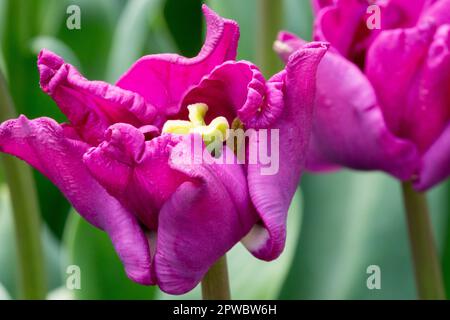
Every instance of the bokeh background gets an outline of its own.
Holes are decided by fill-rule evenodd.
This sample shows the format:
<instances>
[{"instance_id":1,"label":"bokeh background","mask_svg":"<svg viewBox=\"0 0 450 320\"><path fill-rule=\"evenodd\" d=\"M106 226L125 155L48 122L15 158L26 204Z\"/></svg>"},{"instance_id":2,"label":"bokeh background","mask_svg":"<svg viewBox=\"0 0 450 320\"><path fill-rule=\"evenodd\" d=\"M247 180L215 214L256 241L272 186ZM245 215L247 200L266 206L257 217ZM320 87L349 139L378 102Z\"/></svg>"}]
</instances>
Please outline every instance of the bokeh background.
<instances>
[{"instance_id":1,"label":"bokeh background","mask_svg":"<svg viewBox=\"0 0 450 320\"><path fill-rule=\"evenodd\" d=\"M400 184L382 173L364 173L345 170L327 175L305 175L290 209L287 247L281 258L275 262L267 263L256 260L238 244L228 255L233 299L412 299L416 297L407 232L401 198ZM39 89L36 56L43 47L62 55L66 61L74 65L89 79L113 82L140 56L160 52L177 52L187 56L195 56L204 40L204 23L200 5L205 2L220 14L239 22L241 29L239 58L258 62L269 43L262 40L273 27L264 23L259 7L262 0L43 0L0 0L0 68L6 77L17 111L31 117L48 116L64 122L64 118L52 100ZM156 288L139 286L128 280L107 236L81 220L55 187L35 170L33 176L36 185L43 224L42 233L49 293L48 299L147 299L200 298L198 289L185 296L175 297L163 294ZM16 243L12 218L9 190L0 166L0 299L18 299ZM450 222L449 218L450 192L448 182L431 191L429 195L436 241L442 259L447 288L450 288ZM280 5L283 28L296 33L307 39L311 38L312 15L309 0L272 0ZM70 30L66 27L67 7L74 4L81 8L81 30ZM369 265L378 265L381 269L381 290L369 290L366 285L367 276L366 270ZM68 265L78 265L81 269L81 290L68 290L66 286ZM278 62L266 67L266 71L282 68Z\"/></svg>"}]
</instances>

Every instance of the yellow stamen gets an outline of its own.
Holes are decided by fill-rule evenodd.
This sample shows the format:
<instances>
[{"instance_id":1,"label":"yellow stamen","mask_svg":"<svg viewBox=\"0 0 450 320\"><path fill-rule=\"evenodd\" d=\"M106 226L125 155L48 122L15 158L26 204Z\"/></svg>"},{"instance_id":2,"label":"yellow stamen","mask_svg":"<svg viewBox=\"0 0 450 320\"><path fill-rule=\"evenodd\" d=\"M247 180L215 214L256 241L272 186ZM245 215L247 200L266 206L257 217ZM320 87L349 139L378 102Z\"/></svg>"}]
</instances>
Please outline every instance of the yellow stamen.
<instances>
[{"instance_id":1,"label":"yellow stamen","mask_svg":"<svg viewBox=\"0 0 450 320\"><path fill-rule=\"evenodd\" d=\"M209 125L205 124L204 118L208 109L208 105L201 103L188 105L189 115L189 121L177 120L168 120L163 127L162 132L166 133L181 134L187 134L194 133L201 134L206 144L208 145L217 139L221 142L224 142L227 138L227 133L229 128L229 124L226 118L220 117L213 119Z\"/></svg>"},{"instance_id":2,"label":"yellow stamen","mask_svg":"<svg viewBox=\"0 0 450 320\"><path fill-rule=\"evenodd\" d=\"M206 104L202 103L199 103L191 105L188 106L189 114L189 120L196 126L205 126L204 118L208 110L208 106Z\"/></svg>"},{"instance_id":3,"label":"yellow stamen","mask_svg":"<svg viewBox=\"0 0 450 320\"><path fill-rule=\"evenodd\" d=\"M239 118L235 118L232 123L231 127L231 131L232 131L227 138L226 143L228 147L232 150L238 158L243 158L244 154L243 153L243 149L242 149L245 143L244 125Z\"/></svg>"},{"instance_id":4,"label":"yellow stamen","mask_svg":"<svg viewBox=\"0 0 450 320\"><path fill-rule=\"evenodd\" d=\"M194 126L191 122L187 121L179 120L170 120L165 123L163 127L162 132L166 133L181 134L189 134L194 127Z\"/></svg>"},{"instance_id":5,"label":"yellow stamen","mask_svg":"<svg viewBox=\"0 0 450 320\"><path fill-rule=\"evenodd\" d=\"M244 129L244 125L243 124L239 118L235 118L233 121L231 126L232 130L243 129Z\"/></svg>"}]
</instances>

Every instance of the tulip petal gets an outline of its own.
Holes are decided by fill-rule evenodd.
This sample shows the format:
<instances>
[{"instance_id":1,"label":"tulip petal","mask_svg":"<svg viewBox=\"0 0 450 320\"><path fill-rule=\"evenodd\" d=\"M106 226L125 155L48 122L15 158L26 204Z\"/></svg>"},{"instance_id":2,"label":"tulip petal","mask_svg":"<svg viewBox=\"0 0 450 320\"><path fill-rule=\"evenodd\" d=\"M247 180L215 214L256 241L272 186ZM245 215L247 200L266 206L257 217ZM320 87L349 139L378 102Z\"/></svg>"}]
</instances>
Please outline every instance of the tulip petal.
<instances>
[{"instance_id":1,"label":"tulip petal","mask_svg":"<svg viewBox=\"0 0 450 320\"><path fill-rule=\"evenodd\" d=\"M427 59L428 52L436 29L432 24L426 23L414 28L384 31L373 44L368 53L366 73L378 96L386 122L392 132L398 136L412 140L417 143L419 150L423 151L431 138L428 132L424 137L420 137L423 133L422 126L417 123L424 121L423 114L420 109L425 107L428 113L429 108L441 109L442 103L436 106L428 105L424 100L434 99L435 90L431 93L426 93L423 89L433 89L426 86L437 86L436 82L431 79L437 72L431 70L424 73L421 67ZM434 119L432 124L428 128L433 127L438 119ZM431 121L430 114L426 118ZM432 132L431 136L435 136L436 132Z\"/></svg>"},{"instance_id":2,"label":"tulip petal","mask_svg":"<svg viewBox=\"0 0 450 320\"><path fill-rule=\"evenodd\" d=\"M304 150L306 143L302 145L303 135L309 132L307 124L307 116L302 115L302 112L313 112L307 106L311 107L314 94L314 86L305 88L312 79L306 77L298 91L306 95L307 99L299 94L294 98L304 102L304 107L301 112L287 108L283 110L285 99L283 92L286 78L283 72L266 82L257 68L248 62L227 62L212 71L209 75L203 78L199 85L188 93L183 101L183 105L201 102L209 105L212 118L225 114L230 122L237 115L247 129L279 128L283 127L280 141L285 140L288 145L294 140L298 140L301 146L297 154L301 154ZM284 245L284 222L291 197L293 196L300 172L289 175L285 172L267 179L263 177L259 178L262 166L249 164L249 181L250 193L253 190L251 180L255 181L256 206L260 214L262 221L243 242L257 257L267 260L275 259L281 252ZM261 185L271 186L275 189L284 189L285 194L272 190L266 198L274 198L274 202L286 204L286 208L282 207L278 210L269 200L259 198L264 196ZM254 142L253 148L257 154L262 131L253 131L250 136L250 142ZM297 159L283 161L282 168L300 168L302 162ZM311 72L314 72L314 60L320 58L320 52L316 56L311 53L305 61L310 61ZM305 126L301 129L289 131L292 123L296 123L296 119ZM321 52L326 47L316 44L317 48L313 45L305 51L305 56L308 50ZM282 185L289 176L293 183L292 188ZM292 151L282 150L281 159L287 158ZM304 62L300 68L307 75L309 71ZM282 119L280 118L284 112L290 113ZM266 138L273 139L269 132Z\"/></svg>"},{"instance_id":3,"label":"tulip petal","mask_svg":"<svg viewBox=\"0 0 450 320\"><path fill-rule=\"evenodd\" d=\"M449 177L450 173L450 125L449 123L441 135L423 156L422 168L419 175L418 179L415 181L414 186L418 191L425 191L441 182L445 179Z\"/></svg>"},{"instance_id":4,"label":"tulip petal","mask_svg":"<svg viewBox=\"0 0 450 320\"><path fill-rule=\"evenodd\" d=\"M312 149L318 154L322 154L322 158L339 165L361 170L383 170L400 179L409 179L417 167L419 155L416 148L411 142L396 137L388 129L377 101L376 95L367 79L356 66L341 57L330 52L324 57L318 71L318 83L316 109L316 114L313 133L314 137Z\"/></svg>"},{"instance_id":5,"label":"tulip petal","mask_svg":"<svg viewBox=\"0 0 450 320\"><path fill-rule=\"evenodd\" d=\"M427 21L432 20L435 25L450 24L450 0L439 0L437 1L429 1L429 4L423 12L421 17L421 21ZM410 3L411 1L404 0Z\"/></svg>"},{"instance_id":6,"label":"tulip petal","mask_svg":"<svg viewBox=\"0 0 450 320\"><path fill-rule=\"evenodd\" d=\"M327 41L344 56L348 56L352 54L352 47L359 32L360 33L369 33L370 31L363 23L363 19L366 14L367 4L359 0L340 0L335 5L327 6L318 12L314 25L314 40L319 41Z\"/></svg>"},{"instance_id":7,"label":"tulip petal","mask_svg":"<svg viewBox=\"0 0 450 320\"><path fill-rule=\"evenodd\" d=\"M450 95L449 91L450 83L450 25L443 25L437 30L420 74L416 77L417 85L410 90L411 96L411 104L408 109L408 123L410 126L405 130L407 135L416 143L421 151L428 149L441 134L446 127L450 118Z\"/></svg>"},{"instance_id":8,"label":"tulip petal","mask_svg":"<svg viewBox=\"0 0 450 320\"><path fill-rule=\"evenodd\" d=\"M208 122L219 116L225 116L230 124L237 116L247 128L267 128L276 120L282 111L283 107L283 98L281 90L282 82L278 82L272 81L267 83L263 76L257 67L250 62L242 61L228 61L217 67L208 75L203 78L197 87L188 92L183 100L182 105L185 106L196 103L205 103L209 107L206 120ZM187 113L181 113L181 118L187 118Z\"/></svg>"},{"instance_id":9,"label":"tulip petal","mask_svg":"<svg viewBox=\"0 0 450 320\"><path fill-rule=\"evenodd\" d=\"M386 5L384 5L387 11L382 14L383 19L387 16L390 20L383 23L383 29L390 29L404 27L402 28L413 27L417 23L424 9L428 6L429 0L417 0L413 1L407 0L389 0Z\"/></svg>"},{"instance_id":10,"label":"tulip petal","mask_svg":"<svg viewBox=\"0 0 450 320\"><path fill-rule=\"evenodd\" d=\"M116 124L109 129L106 141L88 152L84 158L86 164L93 175L106 189L132 211L153 231L157 234L154 264L156 280L161 289L168 293L175 294L185 293L197 285L212 264L247 234L258 218L250 200L243 167L234 160L225 164L220 158L214 162L212 157L207 153L199 155L208 159L198 162L193 159L191 138L195 137L199 138L202 152L204 147L200 136L178 136L167 134L144 142L142 133L131 126L123 124ZM223 157L233 155L231 151L222 154Z\"/></svg>"},{"instance_id":11,"label":"tulip petal","mask_svg":"<svg viewBox=\"0 0 450 320\"><path fill-rule=\"evenodd\" d=\"M62 58L45 49L39 54L38 65L40 76L40 83L43 90L52 97L69 120L71 124L83 139L91 144L96 144L102 140L105 130L112 124L116 122L124 122L139 126L150 123L155 118L155 109L146 103L142 97L135 93L108 84L100 81L89 81L81 76L73 66L64 62Z\"/></svg>"},{"instance_id":12,"label":"tulip petal","mask_svg":"<svg viewBox=\"0 0 450 320\"><path fill-rule=\"evenodd\" d=\"M105 187L107 191L120 201L125 207L138 216L141 221L148 229L156 231L158 223L158 213L164 203L172 194L181 183L189 179L179 172L170 168L168 161L171 150L178 142L178 138L167 135L145 142L144 134L136 128L127 124L116 124L107 129L105 141L85 154L84 160L92 175Z\"/></svg>"},{"instance_id":13,"label":"tulip petal","mask_svg":"<svg viewBox=\"0 0 450 320\"><path fill-rule=\"evenodd\" d=\"M408 1L410 0L396 0L380 1L372 4L370 1L352 0L336 0L335 4L322 6L322 9L317 13L317 17L314 28L314 40L327 41L344 56L363 68L366 52L372 43L383 30L412 27L416 24L425 5L426 0ZM377 18L379 23L379 28L371 28L370 23L375 23ZM373 5L377 6L378 10L374 11ZM376 16L379 12L380 16Z\"/></svg>"},{"instance_id":14,"label":"tulip petal","mask_svg":"<svg viewBox=\"0 0 450 320\"><path fill-rule=\"evenodd\" d=\"M277 36L277 39L274 44L274 50L284 62L284 64L288 62L290 56L296 51L302 48L307 42L301 39L294 34L286 31L280 31Z\"/></svg>"},{"instance_id":15,"label":"tulip petal","mask_svg":"<svg viewBox=\"0 0 450 320\"><path fill-rule=\"evenodd\" d=\"M277 88L283 92L282 97L285 103L284 108L280 115L270 127L274 131L270 131L270 135L274 134L277 129L280 137L270 144L272 160L277 161L279 167L276 172L264 173L262 164L248 164L248 183L252 201L262 220L262 224L255 227L252 231L243 241L244 245L257 257L264 260L271 260L277 258L283 250L286 236L286 219L289 206L299 181L305 161L306 150L310 137L315 93L316 69L327 49L326 45L319 43L311 43L292 55L288 62L286 70L274 76L269 82L280 83L285 85ZM251 137L249 147L250 153L261 150L261 144L268 144L268 141L263 141L259 132L253 133L259 137ZM279 146L277 151L277 142Z\"/></svg>"},{"instance_id":16,"label":"tulip petal","mask_svg":"<svg viewBox=\"0 0 450 320\"><path fill-rule=\"evenodd\" d=\"M201 79L219 65L228 60L234 60L237 53L237 45L239 37L239 28L236 22L221 17L204 5L203 9L207 24L207 35L205 44L197 57L193 58L187 58L174 54L162 54L146 56L137 61L121 78L117 83L119 87L136 92L144 97L147 102L155 106L162 115L171 116L176 115L181 107L180 103L185 93L193 86L199 83Z\"/></svg>"},{"instance_id":17,"label":"tulip petal","mask_svg":"<svg viewBox=\"0 0 450 320\"><path fill-rule=\"evenodd\" d=\"M326 171L334 169L338 166L346 166L354 169L367 170L384 170L401 179L409 179L417 168L419 162L418 153L414 145L406 140L395 137L389 130L386 125L374 91L367 79L355 65L339 55L329 51L320 63L317 74L317 93L315 115L312 138L308 153L307 168L313 171ZM285 56L289 55L289 49L296 49L301 47L304 41L291 34L284 32L279 34L278 40L285 49Z\"/></svg>"},{"instance_id":18,"label":"tulip petal","mask_svg":"<svg viewBox=\"0 0 450 320\"><path fill-rule=\"evenodd\" d=\"M106 231L110 237L119 256L124 263L127 274L132 280L144 284L152 284L150 268L150 252L146 238L134 216L122 207L117 200L113 198L92 178L82 162L82 156L89 146L83 142L69 139L65 135L65 129L50 118L41 118L30 120L23 116L17 119L4 122L0 127L0 151L13 155L25 161L38 170L53 182L61 191L80 214L92 224Z\"/></svg>"},{"instance_id":19,"label":"tulip petal","mask_svg":"<svg viewBox=\"0 0 450 320\"><path fill-rule=\"evenodd\" d=\"M249 198L244 169L241 165L228 163L224 164L220 158L217 163L196 165L185 163L179 159L185 159L189 157L191 146L187 140L183 140L174 148L170 161L172 167L189 176L193 180L183 183L165 204L160 212L157 249L155 260L155 270L159 280L161 289L167 292L180 294L189 291L198 284L212 265L248 233L258 218Z\"/></svg>"}]
</instances>

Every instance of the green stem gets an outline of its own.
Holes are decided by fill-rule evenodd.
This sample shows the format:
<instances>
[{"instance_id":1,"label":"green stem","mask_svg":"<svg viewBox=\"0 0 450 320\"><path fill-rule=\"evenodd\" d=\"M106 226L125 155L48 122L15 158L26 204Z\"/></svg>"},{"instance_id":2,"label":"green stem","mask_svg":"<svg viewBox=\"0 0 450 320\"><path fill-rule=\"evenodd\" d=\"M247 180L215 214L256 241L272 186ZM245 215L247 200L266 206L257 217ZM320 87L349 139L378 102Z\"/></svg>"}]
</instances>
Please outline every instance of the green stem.
<instances>
[{"instance_id":1,"label":"green stem","mask_svg":"<svg viewBox=\"0 0 450 320\"><path fill-rule=\"evenodd\" d=\"M44 299L46 294L46 282L41 239L41 227L38 201L31 170L28 166L19 160L7 155L2 155L1 159L9 189L12 203L16 239L16 243L18 254L18 275L20 298L25 299ZM0 71L0 121L15 117L14 106L7 90L5 79Z\"/></svg>"},{"instance_id":2,"label":"green stem","mask_svg":"<svg viewBox=\"0 0 450 320\"><path fill-rule=\"evenodd\" d=\"M257 61L263 73L267 77L269 77L281 70L282 67L281 62L273 50L273 44L276 39L277 34L282 28L283 5L281 0L258 0L258 21L257 56Z\"/></svg>"},{"instance_id":3,"label":"green stem","mask_svg":"<svg viewBox=\"0 0 450 320\"><path fill-rule=\"evenodd\" d=\"M202 292L203 300L231 300L230 293L228 274L226 256L223 256L212 266L202 281Z\"/></svg>"},{"instance_id":4,"label":"green stem","mask_svg":"<svg viewBox=\"0 0 450 320\"><path fill-rule=\"evenodd\" d=\"M443 265L443 270L450 270L450 214L448 214L447 217L447 223L446 234L444 244L443 256L443 260L442 267ZM447 298L450 299L450 272L444 272L444 286L446 289ZM446 191L449 196L447 198L447 212L450 207L450 182L447 182L446 187Z\"/></svg>"},{"instance_id":5,"label":"green stem","mask_svg":"<svg viewBox=\"0 0 450 320\"><path fill-rule=\"evenodd\" d=\"M428 210L427 202L425 194L419 193L414 190L412 184L408 182L403 184L403 194L409 232L410 242L412 253L417 288L419 299L428 300L438 300L445 299L442 274L440 263L434 242Z\"/></svg>"}]
</instances>

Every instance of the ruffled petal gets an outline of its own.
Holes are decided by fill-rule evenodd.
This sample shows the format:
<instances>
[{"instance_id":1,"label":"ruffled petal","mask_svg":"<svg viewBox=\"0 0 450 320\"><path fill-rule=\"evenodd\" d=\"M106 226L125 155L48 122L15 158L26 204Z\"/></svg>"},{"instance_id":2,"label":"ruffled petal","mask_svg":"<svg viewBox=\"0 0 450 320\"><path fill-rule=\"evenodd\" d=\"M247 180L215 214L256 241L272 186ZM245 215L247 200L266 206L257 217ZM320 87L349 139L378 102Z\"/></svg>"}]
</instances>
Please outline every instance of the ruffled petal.
<instances>
[{"instance_id":1,"label":"ruffled petal","mask_svg":"<svg viewBox=\"0 0 450 320\"><path fill-rule=\"evenodd\" d=\"M248 183L252 201L262 220L243 241L246 246L256 257L266 260L271 260L277 258L283 250L286 236L286 219L289 206L299 181L305 161L307 147L310 137L315 93L316 69L327 49L326 45L319 43L312 43L292 55L287 65L286 70L274 76L268 83L282 83L282 85L270 89L276 92L281 92L284 103L284 107L280 115L269 128L269 132L262 136L263 130L256 130L249 139L249 154L261 151L267 144L271 153L271 171L264 171L265 164L260 163L256 164L248 163ZM274 134L276 139L271 140Z\"/></svg>"},{"instance_id":2,"label":"ruffled petal","mask_svg":"<svg viewBox=\"0 0 450 320\"><path fill-rule=\"evenodd\" d=\"M414 183L414 187L419 191L425 191L436 185L449 177L450 173L450 125L449 123L441 135L423 156L422 167L417 180Z\"/></svg>"},{"instance_id":3,"label":"ruffled petal","mask_svg":"<svg viewBox=\"0 0 450 320\"><path fill-rule=\"evenodd\" d=\"M148 229L156 231L158 224L158 213L164 203L178 187L182 183L188 180L186 176L170 167L168 161L171 150L178 142L179 138L168 135L156 138L146 142L144 135L139 129L127 124L116 124L107 129L105 141L85 154L84 160L92 175L105 187L107 191L121 202L125 207L138 216L140 220Z\"/></svg>"},{"instance_id":4,"label":"ruffled petal","mask_svg":"<svg viewBox=\"0 0 450 320\"><path fill-rule=\"evenodd\" d=\"M166 293L181 294L193 289L201 280L211 265L247 234L258 218L250 200L243 167L235 160L226 163L220 158L215 160L207 153L203 153L204 146L200 136L177 136L167 134L145 142L141 132L131 126L118 124L110 127L106 141L86 154L84 160L90 171L106 189L139 217L156 235L153 263L157 283ZM193 153L194 137L200 140L200 154ZM232 152L224 152L221 157L234 156Z\"/></svg>"},{"instance_id":5,"label":"ruffled petal","mask_svg":"<svg viewBox=\"0 0 450 320\"><path fill-rule=\"evenodd\" d=\"M203 9L207 24L207 35L205 44L197 57L193 58L187 58L174 54L162 54L146 56L137 61L121 78L117 83L119 87L136 92L143 96L147 102L155 106L162 115L171 116L176 115L181 107L180 103L185 93L191 88L199 83L201 79L219 65L228 60L235 60L239 35L239 28L236 22L221 17L204 5Z\"/></svg>"},{"instance_id":6,"label":"ruffled petal","mask_svg":"<svg viewBox=\"0 0 450 320\"><path fill-rule=\"evenodd\" d=\"M215 68L209 75L205 76L197 86L186 94L182 104L184 106L196 103L204 103L208 105L207 123L218 116L223 116L227 118L230 124L237 116L247 128L267 128L278 118L283 108L283 96L281 90L282 82L271 81L267 83L260 71L256 66L249 62L243 61L229 61ZM181 118L187 118L187 114L185 110L181 115Z\"/></svg>"},{"instance_id":7,"label":"ruffled petal","mask_svg":"<svg viewBox=\"0 0 450 320\"><path fill-rule=\"evenodd\" d=\"M118 122L124 122L139 126L151 123L155 116L155 109L146 103L140 95L100 81L89 81L81 76L73 66L64 62L62 58L45 49L38 56L38 66L40 74L40 84L43 90L52 97L69 120L71 124L83 139L89 143L94 145L102 141L105 130L112 124Z\"/></svg>"},{"instance_id":8,"label":"ruffled petal","mask_svg":"<svg viewBox=\"0 0 450 320\"><path fill-rule=\"evenodd\" d=\"M318 172L325 172L337 170L341 167L335 164L330 160L325 158L321 151L316 147L320 145L316 140L315 135L311 135L311 140L308 149L308 154L306 162L306 168L311 171ZM293 34L286 31L281 31L278 35L276 40L274 44L274 50L285 63L289 62L289 57L296 51L300 49L305 46L307 42Z\"/></svg>"},{"instance_id":9,"label":"ruffled petal","mask_svg":"<svg viewBox=\"0 0 450 320\"><path fill-rule=\"evenodd\" d=\"M167 292L179 294L187 292L196 286L201 280L210 267L248 233L258 218L249 198L244 169L241 165L228 163L222 165L223 161L220 157L217 163L207 164L186 163L179 160L189 158L191 143L185 140L175 147L171 156L170 165L194 180L183 183L164 205L160 212L155 269L161 289Z\"/></svg>"},{"instance_id":10,"label":"ruffled petal","mask_svg":"<svg viewBox=\"0 0 450 320\"><path fill-rule=\"evenodd\" d=\"M61 191L80 214L92 224L106 231L110 237L117 252L124 264L127 274L132 280L144 284L152 284L150 265L150 253L146 237L132 214L121 206L118 201L109 195L91 176L82 162L82 156L89 146L83 142L67 138L64 129L52 119L46 118L41 118L29 121L26 117L22 116L15 120L10 120L0 125L0 151L16 156L25 161L38 170L53 182Z\"/></svg>"}]
</instances>

